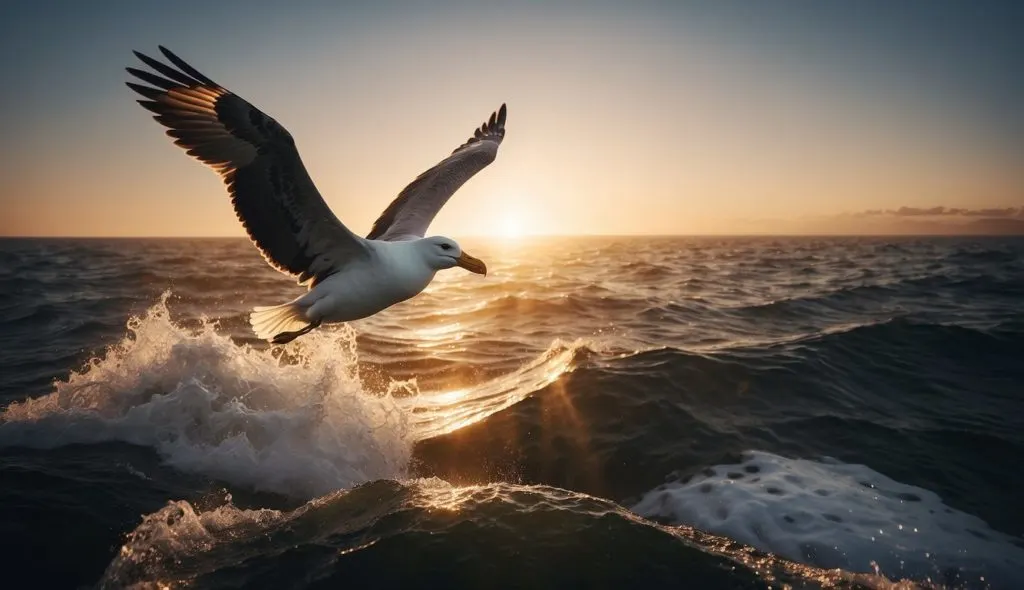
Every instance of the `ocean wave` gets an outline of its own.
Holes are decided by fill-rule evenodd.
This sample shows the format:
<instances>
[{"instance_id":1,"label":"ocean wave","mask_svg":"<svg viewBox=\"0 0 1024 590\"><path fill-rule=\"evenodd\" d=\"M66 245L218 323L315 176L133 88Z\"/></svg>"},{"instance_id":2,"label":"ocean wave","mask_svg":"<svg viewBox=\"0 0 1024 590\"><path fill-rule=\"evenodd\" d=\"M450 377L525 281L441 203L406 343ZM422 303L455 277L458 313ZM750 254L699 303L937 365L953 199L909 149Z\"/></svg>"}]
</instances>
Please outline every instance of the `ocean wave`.
<instances>
[{"instance_id":1,"label":"ocean wave","mask_svg":"<svg viewBox=\"0 0 1024 590\"><path fill-rule=\"evenodd\" d=\"M884 356L883 351L896 348L905 350L911 357L940 353L952 355L1002 354L1009 355L1015 354L1024 332L1016 329L1020 322L1016 320L970 325L966 323L939 323L909 315L891 314L871 319L856 321L834 320L816 328L799 330L792 329L787 333L775 336L758 335L746 337L736 334L722 341L704 345L698 343L688 347L660 346L639 350L635 354L640 355L659 350L677 351L684 354L712 352L754 354L767 357L776 349L797 346L817 350L830 348L855 350L871 355Z\"/></svg>"},{"instance_id":2,"label":"ocean wave","mask_svg":"<svg viewBox=\"0 0 1024 590\"><path fill-rule=\"evenodd\" d=\"M468 387L417 395L403 399L402 406L408 413L417 440L424 440L452 432L478 422L521 401L533 393L541 390L572 370L593 351L584 340L566 344L557 340L543 354L513 372L480 384ZM415 381L398 384L393 384L393 388L415 388Z\"/></svg>"},{"instance_id":3,"label":"ocean wave","mask_svg":"<svg viewBox=\"0 0 1024 590\"><path fill-rule=\"evenodd\" d=\"M936 494L924 489L899 483L862 465L843 464L834 460L815 461L784 458L770 453L750 451L736 464L716 465L686 481L664 484L646 494L632 509L639 514L670 523L694 526L809 565L858 572L879 572L887 576L955 586L1013 588L1024 570L1024 549L1017 540L992 529L981 519L946 506Z\"/></svg>"},{"instance_id":4,"label":"ocean wave","mask_svg":"<svg viewBox=\"0 0 1024 590\"><path fill-rule=\"evenodd\" d=\"M1020 263L1021 261L1018 253L1008 248L991 248L976 244L972 247L959 247L954 249L944 257L945 260L962 264L967 263L999 264L1000 263Z\"/></svg>"},{"instance_id":5,"label":"ocean wave","mask_svg":"<svg viewBox=\"0 0 1024 590\"><path fill-rule=\"evenodd\" d=\"M273 351L238 347L207 325L191 332L172 323L165 298L146 313L129 321L129 335L79 372L72 372L67 381L56 382L52 394L8 405L1 418L0 445L45 448L116 440L152 447L172 466L258 489L298 495L322 493L377 477L401 477L409 460L411 442L404 415L388 397L365 395L353 372L352 357L337 348L347 345L352 335L323 334L300 350L301 362L284 365Z\"/></svg>"},{"instance_id":6,"label":"ocean wave","mask_svg":"<svg viewBox=\"0 0 1024 590\"><path fill-rule=\"evenodd\" d=\"M99 588L236 587L256 583L269 587L342 583L355 579L370 579L382 586L452 587L628 587L640 577L648 584L674 586L681 580L700 588L762 588L766 584L796 584L801 587L910 588L907 584L896 585L877 575L860 576L797 565L684 527L666 527L642 519L610 501L554 487L500 483L456 487L436 478L399 481L379 481L317 498L292 511L238 508L228 499L218 507L202 510L187 502L178 500L143 518L104 572Z\"/></svg>"},{"instance_id":7,"label":"ocean wave","mask_svg":"<svg viewBox=\"0 0 1024 590\"><path fill-rule=\"evenodd\" d=\"M824 329L772 338L733 340L729 342L693 347L649 347L615 358L599 358L600 369L606 373L636 379L658 379L657 387L676 391L672 399L682 402L696 396L695 406L715 415L725 406L740 414L763 409L764 416L780 415L798 419L834 413L836 403L844 405L838 413L850 420L862 419L910 430L966 429L1021 444L1020 431L1024 424L1015 410L1021 374L1019 356L1022 334L958 325L937 324L901 317L859 323L839 324ZM989 401L981 407L961 391L971 391ZM716 393L727 396L710 405L706 396ZM931 377L922 381L921 372Z\"/></svg>"},{"instance_id":8,"label":"ocean wave","mask_svg":"<svg viewBox=\"0 0 1024 590\"><path fill-rule=\"evenodd\" d=\"M572 370L587 353L586 342L554 343L545 353L511 373L480 384L442 391L419 391L415 381L392 383L388 391L368 392L359 378L354 330L323 330L286 349L239 346L203 321L194 330L173 323L165 296L144 315L130 319L126 338L64 381L57 381L51 394L10 404L0 416L0 445L45 448L110 441L122 441L154 448L170 466L256 489L306 497L382 478L405 477L414 442L453 431L511 406Z\"/></svg>"},{"instance_id":9,"label":"ocean wave","mask_svg":"<svg viewBox=\"0 0 1024 590\"><path fill-rule=\"evenodd\" d=\"M943 374L951 378L956 377L973 365L977 365L982 377L1002 375L1019 374L1017 361L1023 334L1011 334L990 329L995 326L978 327L959 323L937 323L904 316L897 316L874 321L837 326L788 341L780 341L777 345L794 344L810 355L833 357L834 363L864 373L864 363L903 370L909 367L944 364Z\"/></svg>"},{"instance_id":10,"label":"ocean wave","mask_svg":"<svg viewBox=\"0 0 1024 590\"><path fill-rule=\"evenodd\" d=\"M922 304L921 295L941 294L941 298L924 299L924 303L939 306L950 304L950 299L960 293L972 297L991 295L1002 297L1012 296L1024 292L1024 282L1012 275L1003 277L986 274L968 275L939 272L900 277L876 278L874 282L863 283L864 275L855 284L839 284L827 283L812 285L787 285L791 288L799 287L813 292L775 299L753 302L742 301L723 307L724 311L748 315L789 319L823 313L840 313L852 316L857 310L894 308L902 303Z\"/></svg>"}]
</instances>

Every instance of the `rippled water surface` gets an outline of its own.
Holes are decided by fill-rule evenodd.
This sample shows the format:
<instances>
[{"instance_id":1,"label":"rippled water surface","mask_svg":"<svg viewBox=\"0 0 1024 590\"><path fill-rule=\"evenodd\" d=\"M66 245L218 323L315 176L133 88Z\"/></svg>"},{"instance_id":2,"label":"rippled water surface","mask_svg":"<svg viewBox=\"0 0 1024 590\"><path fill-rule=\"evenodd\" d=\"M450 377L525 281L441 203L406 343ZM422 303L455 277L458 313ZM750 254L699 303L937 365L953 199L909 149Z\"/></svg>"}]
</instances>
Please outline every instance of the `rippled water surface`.
<instances>
[{"instance_id":1,"label":"rippled water surface","mask_svg":"<svg viewBox=\"0 0 1024 590\"><path fill-rule=\"evenodd\" d=\"M890 587L1018 588L1024 581L1024 513L1018 509L1024 482L1024 240L1001 238L573 238L462 244L489 264L488 277L445 271L422 295L366 320L316 331L284 347L268 347L248 332L248 309L289 300L301 291L288 278L270 270L245 240L3 240L0 251L0 566L41 587L332 587L355 584L414 587Z\"/></svg>"}]
</instances>

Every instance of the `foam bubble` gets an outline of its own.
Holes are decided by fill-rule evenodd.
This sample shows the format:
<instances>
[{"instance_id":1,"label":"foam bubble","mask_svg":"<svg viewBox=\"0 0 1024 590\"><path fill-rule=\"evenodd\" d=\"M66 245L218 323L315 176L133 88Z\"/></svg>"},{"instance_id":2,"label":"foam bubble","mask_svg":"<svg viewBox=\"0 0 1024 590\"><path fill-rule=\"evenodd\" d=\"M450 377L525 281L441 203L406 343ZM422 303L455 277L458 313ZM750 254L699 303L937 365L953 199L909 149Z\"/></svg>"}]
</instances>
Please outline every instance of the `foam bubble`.
<instances>
[{"instance_id":1,"label":"foam bubble","mask_svg":"<svg viewBox=\"0 0 1024 590\"><path fill-rule=\"evenodd\" d=\"M995 587L1011 587L1024 571L1024 551L1012 537L993 530L981 519L946 506L936 494L925 489L899 483L863 465L844 464L830 459L821 462L790 459L763 452L747 452L740 463L715 466L685 482L667 483L647 493L632 509L639 515L696 527L793 560L824 568L840 568L853 572L878 572L889 577L958 584L967 581Z\"/></svg>"}]
</instances>

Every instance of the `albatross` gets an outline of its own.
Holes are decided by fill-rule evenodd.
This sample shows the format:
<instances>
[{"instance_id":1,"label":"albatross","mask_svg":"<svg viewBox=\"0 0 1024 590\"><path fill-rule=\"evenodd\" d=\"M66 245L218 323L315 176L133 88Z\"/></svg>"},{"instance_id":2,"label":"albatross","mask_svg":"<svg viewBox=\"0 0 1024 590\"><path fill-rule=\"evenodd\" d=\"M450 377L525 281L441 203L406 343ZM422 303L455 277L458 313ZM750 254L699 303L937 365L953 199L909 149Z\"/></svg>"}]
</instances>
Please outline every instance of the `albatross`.
<instances>
[{"instance_id":1,"label":"albatross","mask_svg":"<svg viewBox=\"0 0 1024 590\"><path fill-rule=\"evenodd\" d=\"M126 71L143 83L127 82L128 86L144 98L136 102L151 112L173 140L190 155L219 173L227 187L236 215L254 244L272 268L295 277L308 291L286 304L254 308L249 319L256 336L276 344L284 344L326 323L346 322L367 317L422 292L440 270L458 267L486 276L486 264L463 251L455 240L441 236L425 237L429 224L456 190L494 160L505 133L507 106L503 105L449 156L414 179L379 216L365 239L353 233L332 213L306 170L290 133L274 119L203 74L163 46L159 47L168 64L138 52L133 52L152 72L130 67Z\"/></svg>"}]
</instances>

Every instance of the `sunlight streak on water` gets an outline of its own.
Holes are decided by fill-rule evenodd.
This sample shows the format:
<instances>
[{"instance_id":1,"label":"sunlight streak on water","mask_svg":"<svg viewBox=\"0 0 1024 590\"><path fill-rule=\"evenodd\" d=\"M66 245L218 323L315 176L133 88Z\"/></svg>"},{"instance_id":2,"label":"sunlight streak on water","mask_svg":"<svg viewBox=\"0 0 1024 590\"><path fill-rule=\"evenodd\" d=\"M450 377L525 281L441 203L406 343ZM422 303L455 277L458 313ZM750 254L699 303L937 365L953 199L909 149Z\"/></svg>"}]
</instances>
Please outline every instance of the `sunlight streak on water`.
<instances>
[{"instance_id":1,"label":"sunlight streak on water","mask_svg":"<svg viewBox=\"0 0 1024 590\"><path fill-rule=\"evenodd\" d=\"M567 345L556 342L538 359L514 372L470 388L461 388L439 393L426 393L399 400L400 405L410 411L410 425L415 436L419 441L443 435L471 425L522 400L533 392L539 391L558 380L562 375L573 370L579 353L586 348L586 343L580 341Z\"/></svg>"}]
</instances>

